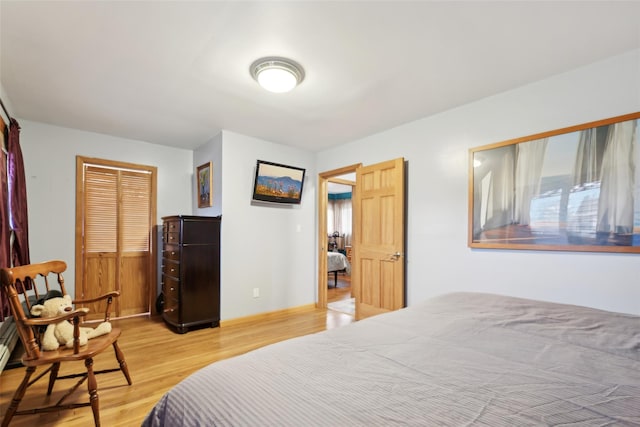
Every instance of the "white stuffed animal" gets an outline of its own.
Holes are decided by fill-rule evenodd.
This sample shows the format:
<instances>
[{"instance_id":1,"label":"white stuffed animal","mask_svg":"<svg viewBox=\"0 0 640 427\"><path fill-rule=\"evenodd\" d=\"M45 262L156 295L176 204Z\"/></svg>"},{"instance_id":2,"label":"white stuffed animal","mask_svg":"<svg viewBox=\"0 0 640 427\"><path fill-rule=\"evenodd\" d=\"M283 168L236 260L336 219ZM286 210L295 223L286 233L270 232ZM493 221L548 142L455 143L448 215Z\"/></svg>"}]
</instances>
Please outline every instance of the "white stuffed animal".
<instances>
[{"instance_id":1,"label":"white stuffed animal","mask_svg":"<svg viewBox=\"0 0 640 427\"><path fill-rule=\"evenodd\" d=\"M64 345L68 348L73 348L73 333L74 327L71 322L66 320L55 324L48 325L41 342L42 350L57 350L60 345ZM43 318L49 318L64 314L73 309L71 297L68 294L63 297L57 297L46 300L43 304L38 304L31 307L31 315ZM86 345L88 340L102 335L107 334L111 331L111 324L108 322L102 322L96 328L80 327L80 333L79 342L81 346Z\"/></svg>"}]
</instances>

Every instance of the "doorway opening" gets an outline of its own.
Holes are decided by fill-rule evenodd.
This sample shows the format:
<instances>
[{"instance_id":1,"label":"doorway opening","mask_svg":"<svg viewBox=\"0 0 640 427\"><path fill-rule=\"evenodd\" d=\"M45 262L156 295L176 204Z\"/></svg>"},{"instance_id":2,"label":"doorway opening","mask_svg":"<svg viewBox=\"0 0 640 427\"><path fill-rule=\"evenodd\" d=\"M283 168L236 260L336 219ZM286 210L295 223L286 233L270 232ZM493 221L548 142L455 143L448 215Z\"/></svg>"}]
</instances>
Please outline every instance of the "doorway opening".
<instances>
[{"instance_id":1,"label":"doorway opening","mask_svg":"<svg viewBox=\"0 0 640 427\"><path fill-rule=\"evenodd\" d=\"M327 237L328 242L327 251L328 271L329 277L327 291L327 309L354 316L355 314L355 300L351 285L351 265L353 258L353 241L352 237L353 225L353 195L355 184L355 173L350 173L336 178L330 178L328 182Z\"/></svg>"},{"instance_id":2,"label":"doorway opening","mask_svg":"<svg viewBox=\"0 0 640 427\"><path fill-rule=\"evenodd\" d=\"M333 184L349 186L355 191L355 171L362 164L355 164L319 174L318 189L318 216L319 220L318 231L318 289L317 308L327 308L329 301L329 290L331 294L331 300L341 299L352 296L341 293L339 283L343 281L343 291L347 276L336 273L329 277L328 262L329 252L336 251L342 249L346 257L348 249L350 257L352 247L346 248L345 236L333 236L334 230L328 230L329 188ZM348 240L350 244L353 240L353 234ZM328 289L331 280L332 290ZM353 223L352 230L357 229ZM349 289L351 281L349 276Z\"/></svg>"}]
</instances>

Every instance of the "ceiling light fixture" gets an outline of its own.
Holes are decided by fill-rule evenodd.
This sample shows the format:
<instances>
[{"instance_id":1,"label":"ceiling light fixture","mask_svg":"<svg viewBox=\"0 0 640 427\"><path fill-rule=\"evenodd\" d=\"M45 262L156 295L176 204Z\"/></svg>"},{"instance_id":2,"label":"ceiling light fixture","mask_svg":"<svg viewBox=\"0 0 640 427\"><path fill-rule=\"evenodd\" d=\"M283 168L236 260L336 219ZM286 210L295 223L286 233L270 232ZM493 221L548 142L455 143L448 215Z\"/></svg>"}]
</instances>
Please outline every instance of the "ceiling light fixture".
<instances>
[{"instance_id":1,"label":"ceiling light fixture","mask_svg":"<svg viewBox=\"0 0 640 427\"><path fill-rule=\"evenodd\" d=\"M303 81L305 76L303 68L295 62L289 59L278 57L264 57L253 62L250 68L250 72L253 78L266 90L277 93L282 93L290 91Z\"/></svg>"}]
</instances>

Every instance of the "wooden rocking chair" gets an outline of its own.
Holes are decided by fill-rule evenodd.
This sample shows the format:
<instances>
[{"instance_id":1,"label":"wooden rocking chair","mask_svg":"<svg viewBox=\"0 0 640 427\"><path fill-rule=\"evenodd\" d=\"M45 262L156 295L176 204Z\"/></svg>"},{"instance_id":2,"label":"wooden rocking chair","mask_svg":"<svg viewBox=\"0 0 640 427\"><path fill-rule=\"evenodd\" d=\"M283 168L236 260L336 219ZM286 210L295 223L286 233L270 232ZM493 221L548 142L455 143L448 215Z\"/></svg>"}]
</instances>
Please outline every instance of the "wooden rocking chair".
<instances>
[{"instance_id":1,"label":"wooden rocking chair","mask_svg":"<svg viewBox=\"0 0 640 427\"><path fill-rule=\"evenodd\" d=\"M14 415L25 415L91 406L96 427L100 425L99 408L96 375L121 370L128 384L132 384L124 356L117 343L121 331L113 327L110 333L89 340L86 346L79 346L80 318L86 316L89 310L85 308L79 308L54 318L43 319L30 317L31 306L49 297L66 295L62 273L66 270L66 263L62 261L51 261L43 263L0 269L0 278L2 290L8 298L18 333L25 350L21 361L26 368L25 376L15 393L2 421L2 427L8 426ZM51 395L56 379L80 378L74 386L53 405L18 411L18 407L27 389L49 372L49 380L47 395ZM53 351L41 351L39 341L46 325L63 321L72 321L74 328L74 348L61 347ZM112 345L120 367L99 371L93 371L93 357ZM58 376L61 362L83 361L87 372ZM65 403L65 401L86 379L88 385L89 401L78 403ZM109 321L110 309L113 299L120 294L114 291L98 298L87 300L74 300L73 304L86 304L106 300L105 321ZM49 366L31 381L30 380L38 366ZM57 282L59 290L50 288L49 280Z\"/></svg>"}]
</instances>

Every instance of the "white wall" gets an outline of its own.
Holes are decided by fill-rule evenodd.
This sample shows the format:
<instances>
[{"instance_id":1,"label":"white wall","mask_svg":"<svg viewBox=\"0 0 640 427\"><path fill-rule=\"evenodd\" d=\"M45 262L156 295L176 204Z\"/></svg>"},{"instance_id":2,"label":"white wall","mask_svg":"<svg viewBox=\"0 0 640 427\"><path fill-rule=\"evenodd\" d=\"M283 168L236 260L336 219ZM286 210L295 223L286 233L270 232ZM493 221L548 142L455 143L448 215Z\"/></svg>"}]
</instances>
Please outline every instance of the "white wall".
<instances>
[{"instance_id":1,"label":"white wall","mask_svg":"<svg viewBox=\"0 0 640 427\"><path fill-rule=\"evenodd\" d=\"M316 291L315 248L315 210L316 202L315 179L315 155L311 152L277 144L227 131L222 132L222 154L223 158L222 183L221 310L221 319L229 319L314 303ZM303 188L303 197L300 205L259 204L251 201L256 162L259 159L305 168L306 176ZM259 288L259 298L253 298L253 288Z\"/></svg>"},{"instance_id":2,"label":"white wall","mask_svg":"<svg viewBox=\"0 0 640 427\"><path fill-rule=\"evenodd\" d=\"M316 291L316 173L359 162L366 164L402 156L408 160L408 214L407 289L409 305L439 293L457 290L477 290L594 306L624 312L640 313L640 255L488 250L472 250L467 247L467 157L469 148L640 110L640 51L636 51L402 126L317 154L225 131L194 152L22 120L21 143L25 160L29 212L31 255L33 262L59 257L74 266L75 176L75 155L81 155L158 166L158 224L162 216L178 214L222 215L222 320L315 302ZM263 159L307 168L302 205L290 207L252 204L250 200L256 159ZM211 159L214 167L214 207L196 209L194 167ZM66 276L72 292L74 283L72 266ZM260 288L260 298L252 298L253 287Z\"/></svg>"},{"instance_id":3,"label":"white wall","mask_svg":"<svg viewBox=\"0 0 640 427\"><path fill-rule=\"evenodd\" d=\"M222 172L223 168L222 157L222 133L220 133L209 142L194 150L193 155L193 176L191 188L193 189L193 209L194 215L203 216L217 216L222 214ZM212 199L212 207L198 208L198 200L196 191L197 185L196 168L201 165L212 161L213 176Z\"/></svg>"},{"instance_id":4,"label":"white wall","mask_svg":"<svg viewBox=\"0 0 640 427\"><path fill-rule=\"evenodd\" d=\"M467 247L468 198L468 152L469 148L552 130L633 112L640 111L640 49L589 66L398 127L318 154L316 169L320 172L359 162L368 164L403 156L408 162L408 214L407 293L409 305L431 296L451 291L484 291L591 306L610 310L640 314L640 255L623 254L490 250L472 250Z\"/></svg>"},{"instance_id":5,"label":"white wall","mask_svg":"<svg viewBox=\"0 0 640 427\"><path fill-rule=\"evenodd\" d=\"M14 111L12 106L11 101L6 94L5 89L4 91L4 87L0 82L0 100L1 98L4 105L4 106L8 111L10 114L14 115L13 111ZM0 115L2 116L3 120L8 127L9 124L9 118L5 112L1 107L0 110Z\"/></svg>"},{"instance_id":6,"label":"white wall","mask_svg":"<svg viewBox=\"0 0 640 427\"><path fill-rule=\"evenodd\" d=\"M28 199L31 255L32 262L54 259L65 259L69 267L65 275L68 291L74 294L75 236L75 167L76 155L151 165L158 167L157 221L159 225L163 216L179 214L214 216L223 214L221 284L222 320L313 303L315 299L316 283L314 240L315 236L315 157L313 153L225 131L194 151L178 149L23 120L19 120L22 128L21 143L24 157ZM297 206L257 205L250 202L256 159L263 159L307 168L302 204ZM214 173L213 207L198 209L196 204L195 167L212 160ZM260 298L253 298L254 287L259 287Z\"/></svg>"},{"instance_id":7,"label":"white wall","mask_svg":"<svg viewBox=\"0 0 640 427\"><path fill-rule=\"evenodd\" d=\"M192 184L193 166L192 151L157 145L18 119L21 127L20 141L24 159L29 219L29 237L31 262L37 262L53 259L61 259L67 262L68 268L65 278L68 292L75 294L74 268L75 264L75 186L76 155L157 166L157 184L158 188L157 207L158 225L161 217L178 213L191 213L193 188Z\"/></svg>"}]
</instances>

